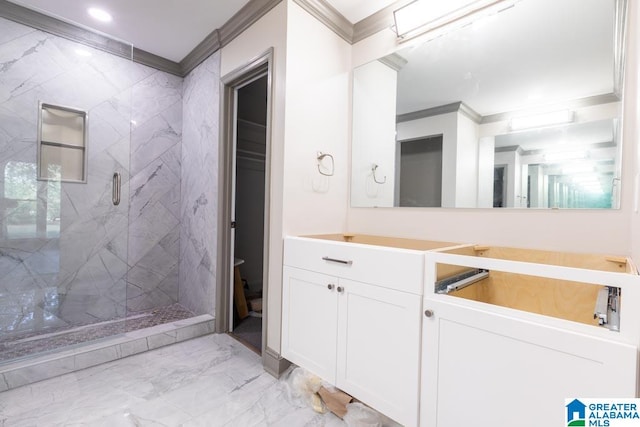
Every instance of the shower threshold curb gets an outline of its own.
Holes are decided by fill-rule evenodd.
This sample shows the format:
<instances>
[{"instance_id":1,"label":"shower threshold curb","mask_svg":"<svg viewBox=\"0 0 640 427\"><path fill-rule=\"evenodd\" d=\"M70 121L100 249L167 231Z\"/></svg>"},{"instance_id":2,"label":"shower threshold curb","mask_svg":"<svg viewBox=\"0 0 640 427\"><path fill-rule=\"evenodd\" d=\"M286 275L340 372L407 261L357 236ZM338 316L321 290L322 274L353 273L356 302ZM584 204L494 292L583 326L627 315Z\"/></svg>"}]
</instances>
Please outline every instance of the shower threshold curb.
<instances>
[{"instance_id":1,"label":"shower threshold curb","mask_svg":"<svg viewBox=\"0 0 640 427\"><path fill-rule=\"evenodd\" d=\"M80 345L73 348L18 361L4 365L0 365L0 392L5 391L105 363L194 338L214 333L214 317L210 315L201 315L186 319L129 332L87 344Z\"/></svg>"}]
</instances>

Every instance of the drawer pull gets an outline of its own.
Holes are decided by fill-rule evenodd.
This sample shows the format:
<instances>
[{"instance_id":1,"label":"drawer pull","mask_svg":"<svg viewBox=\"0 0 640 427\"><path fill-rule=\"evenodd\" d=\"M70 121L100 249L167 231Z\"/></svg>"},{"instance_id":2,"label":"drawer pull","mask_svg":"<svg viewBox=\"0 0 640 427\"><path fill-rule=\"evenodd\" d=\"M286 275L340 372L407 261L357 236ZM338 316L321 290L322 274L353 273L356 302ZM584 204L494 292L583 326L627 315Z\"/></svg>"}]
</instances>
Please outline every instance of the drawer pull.
<instances>
[{"instance_id":1,"label":"drawer pull","mask_svg":"<svg viewBox=\"0 0 640 427\"><path fill-rule=\"evenodd\" d=\"M353 263L353 261L349 260L343 260L331 258L327 256L325 256L321 258L325 261L343 264L346 265L352 265Z\"/></svg>"},{"instance_id":2,"label":"drawer pull","mask_svg":"<svg viewBox=\"0 0 640 427\"><path fill-rule=\"evenodd\" d=\"M340 294L341 293L344 291L344 288L339 286L338 285L337 290Z\"/></svg>"},{"instance_id":3,"label":"drawer pull","mask_svg":"<svg viewBox=\"0 0 640 427\"><path fill-rule=\"evenodd\" d=\"M329 290L333 290L335 286L334 284L328 284L327 287Z\"/></svg>"}]
</instances>

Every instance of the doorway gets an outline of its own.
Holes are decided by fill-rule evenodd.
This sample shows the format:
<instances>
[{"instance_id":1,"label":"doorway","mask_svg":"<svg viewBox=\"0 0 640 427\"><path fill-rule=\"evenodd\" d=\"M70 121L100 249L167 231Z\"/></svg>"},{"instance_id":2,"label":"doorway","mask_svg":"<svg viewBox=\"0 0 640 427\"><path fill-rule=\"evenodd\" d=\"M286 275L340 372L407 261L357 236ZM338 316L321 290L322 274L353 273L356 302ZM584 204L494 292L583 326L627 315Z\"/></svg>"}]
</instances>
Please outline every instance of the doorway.
<instances>
[{"instance_id":1,"label":"doorway","mask_svg":"<svg viewBox=\"0 0 640 427\"><path fill-rule=\"evenodd\" d=\"M233 213L233 234L234 274L232 291L234 304L232 312L230 332L255 350L261 353L262 343L262 314L264 242L265 169L266 151L267 97L267 87L268 79L266 74L237 90L235 164L235 184Z\"/></svg>"},{"instance_id":2,"label":"doorway","mask_svg":"<svg viewBox=\"0 0 640 427\"><path fill-rule=\"evenodd\" d=\"M268 241L270 170L270 123L272 50L254 61L222 78L222 122L220 152L219 226L217 295L216 308L216 332L228 333L258 353L262 354L265 347L267 278L268 274Z\"/></svg>"},{"instance_id":3,"label":"doorway","mask_svg":"<svg viewBox=\"0 0 640 427\"><path fill-rule=\"evenodd\" d=\"M428 137L399 141L399 186L397 206L404 207L442 207L442 180L443 158L443 134Z\"/></svg>"},{"instance_id":4,"label":"doorway","mask_svg":"<svg viewBox=\"0 0 640 427\"><path fill-rule=\"evenodd\" d=\"M507 165L496 165L494 168L493 198L493 208L506 207L507 195L507 187L506 183L507 177L506 170L507 172Z\"/></svg>"}]
</instances>

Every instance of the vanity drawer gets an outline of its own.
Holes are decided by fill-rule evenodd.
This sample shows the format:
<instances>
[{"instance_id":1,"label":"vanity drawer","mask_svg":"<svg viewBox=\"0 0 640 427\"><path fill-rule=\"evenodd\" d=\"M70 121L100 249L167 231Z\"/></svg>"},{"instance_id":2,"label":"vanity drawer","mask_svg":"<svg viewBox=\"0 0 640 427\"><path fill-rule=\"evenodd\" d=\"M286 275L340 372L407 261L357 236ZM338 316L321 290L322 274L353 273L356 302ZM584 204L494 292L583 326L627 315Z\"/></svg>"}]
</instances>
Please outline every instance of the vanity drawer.
<instances>
[{"instance_id":1,"label":"vanity drawer","mask_svg":"<svg viewBox=\"0 0 640 427\"><path fill-rule=\"evenodd\" d=\"M290 266L375 285L405 292L422 295L424 257L423 252L419 251L378 246L374 246L301 237L286 237L284 244L284 264Z\"/></svg>"}]
</instances>

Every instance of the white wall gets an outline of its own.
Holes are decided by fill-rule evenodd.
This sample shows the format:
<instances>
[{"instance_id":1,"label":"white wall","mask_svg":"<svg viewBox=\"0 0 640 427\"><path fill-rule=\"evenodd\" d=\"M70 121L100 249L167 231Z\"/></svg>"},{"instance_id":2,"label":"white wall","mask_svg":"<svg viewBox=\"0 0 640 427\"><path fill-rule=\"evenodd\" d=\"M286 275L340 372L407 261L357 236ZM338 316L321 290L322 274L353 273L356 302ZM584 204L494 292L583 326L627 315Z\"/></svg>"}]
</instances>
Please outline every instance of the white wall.
<instances>
[{"instance_id":1,"label":"white wall","mask_svg":"<svg viewBox=\"0 0 640 427\"><path fill-rule=\"evenodd\" d=\"M633 181L636 156L637 134L635 130L638 121L635 107L638 97L637 65L630 74L625 88L623 178L621 209L604 211L592 210L573 210L569 211L505 209L446 209L348 208L348 228L351 232L463 242L474 242L487 244L569 251L626 254L630 253L632 245L630 226L633 207ZM357 66L393 52L397 48L393 31L384 30L353 46L353 67ZM629 26L634 32L639 20L636 4L630 4L633 16ZM637 44L632 37L628 37L629 44L634 47L634 53L628 55L628 62L637 62ZM640 218L634 214L633 229L637 235L640 230ZM640 261L640 242L634 242L634 255ZM416 40L401 47L420 42Z\"/></svg>"},{"instance_id":2,"label":"white wall","mask_svg":"<svg viewBox=\"0 0 640 427\"><path fill-rule=\"evenodd\" d=\"M282 251L283 236L342 231L346 230L346 213L348 186L350 115L350 45L290 0L285 0L234 40L222 50L222 76L247 63L270 47L274 46L274 97L272 105L271 202L270 220L269 273L267 296L267 347L280 352ZM318 173L316 159L317 151L333 154L335 161L335 173L333 177L323 177Z\"/></svg>"},{"instance_id":3,"label":"white wall","mask_svg":"<svg viewBox=\"0 0 640 427\"><path fill-rule=\"evenodd\" d=\"M348 188L350 117L350 45L305 11L291 0L289 0L287 23L287 61L285 127L285 152L283 198L283 235L290 235L339 232L346 230L346 207L348 203ZM321 176L317 169L316 156L318 151L333 154L335 161L335 174L331 177ZM270 328L269 343L275 348L276 331ZM274 311L274 298L270 298L270 318ZM270 282L270 288L275 288L276 283ZM277 337L280 337L278 325Z\"/></svg>"},{"instance_id":4,"label":"white wall","mask_svg":"<svg viewBox=\"0 0 640 427\"><path fill-rule=\"evenodd\" d=\"M378 61L374 61L354 71L353 84L354 99L353 118L353 134L357 136L352 145L352 158L355 159L351 167L351 181L352 185L351 202L352 206L380 206L389 207L394 206L394 202L396 150L396 111L397 71ZM377 184L373 181L372 164L377 164L376 178L380 181L386 176L385 184Z\"/></svg>"},{"instance_id":5,"label":"white wall","mask_svg":"<svg viewBox=\"0 0 640 427\"><path fill-rule=\"evenodd\" d=\"M495 150L495 137L485 137L483 138L479 138L478 149L478 207L483 208L491 208L493 204L494 164Z\"/></svg>"},{"instance_id":6,"label":"white wall","mask_svg":"<svg viewBox=\"0 0 640 427\"><path fill-rule=\"evenodd\" d=\"M452 166L456 172L455 197L455 207L460 208L477 207L478 187L479 133L478 126L475 122L460 112L457 112L457 119L456 161Z\"/></svg>"},{"instance_id":7,"label":"white wall","mask_svg":"<svg viewBox=\"0 0 640 427\"><path fill-rule=\"evenodd\" d=\"M545 182L546 182L544 173L543 166L539 165L528 165L528 172L531 180L530 205L532 207L537 207L541 208L546 207L547 201L544 196L545 192Z\"/></svg>"}]
</instances>

